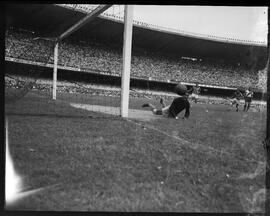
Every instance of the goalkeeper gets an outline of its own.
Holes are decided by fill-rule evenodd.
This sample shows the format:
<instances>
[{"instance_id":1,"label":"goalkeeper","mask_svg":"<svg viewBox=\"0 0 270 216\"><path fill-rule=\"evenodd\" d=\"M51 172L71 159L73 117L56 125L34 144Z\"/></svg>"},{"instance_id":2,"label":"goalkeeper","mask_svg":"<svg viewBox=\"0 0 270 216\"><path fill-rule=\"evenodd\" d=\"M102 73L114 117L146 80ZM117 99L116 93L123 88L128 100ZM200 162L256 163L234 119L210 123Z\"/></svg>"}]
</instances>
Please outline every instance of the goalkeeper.
<instances>
[{"instance_id":1,"label":"goalkeeper","mask_svg":"<svg viewBox=\"0 0 270 216\"><path fill-rule=\"evenodd\" d=\"M190 114L190 104L188 100L189 93L188 92L186 89L186 86L180 90L176 90L176 92L180 97L175 98L171 104L171 105L166 106L163 99L161 97L160 102L162 106L162 109L158 109L153 105L150 103L143 104L142 107L150 107L154 115L162 115L166 117L178 119L178 114L185 109L185 114L183 118L184 119L185 119L189 118Z\"/></svg>"}]
</instances>

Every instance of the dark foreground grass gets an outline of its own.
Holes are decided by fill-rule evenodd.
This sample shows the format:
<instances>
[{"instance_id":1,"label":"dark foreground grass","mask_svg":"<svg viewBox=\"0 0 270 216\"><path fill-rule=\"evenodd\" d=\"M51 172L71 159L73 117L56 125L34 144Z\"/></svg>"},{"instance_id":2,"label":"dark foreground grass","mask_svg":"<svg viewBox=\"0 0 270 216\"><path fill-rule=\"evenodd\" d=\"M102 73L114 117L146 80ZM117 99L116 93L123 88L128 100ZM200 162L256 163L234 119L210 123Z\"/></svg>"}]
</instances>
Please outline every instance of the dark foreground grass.
<instances>
[{"instance_id":1,"label":"dark foreground grass","mask_svg":"<svg viewBox=\"0 0 270 216\"><path fill-rule=\"evenodd\" d=\"M27 189L31 189L49 186L54 186L26 198L12 208L28 210L93 211L166 211L189 212L262 212L264 207L264 154L261 141L264 137L264 121L265 113L238 113L229 111L228 107L205 105L193 105L191 117L188 121L168 119L159 119L147 122L129 121L118 118L60 118L56 116L23 116L9 115L9 140L11 153L18 173L22 176ZM77 110L62 104L62 112L66 112L76 116ZM132 106L140 106L141 100L133 100ZM30 99L27 104L32 104Z\"/></svg>"}]
</instances>

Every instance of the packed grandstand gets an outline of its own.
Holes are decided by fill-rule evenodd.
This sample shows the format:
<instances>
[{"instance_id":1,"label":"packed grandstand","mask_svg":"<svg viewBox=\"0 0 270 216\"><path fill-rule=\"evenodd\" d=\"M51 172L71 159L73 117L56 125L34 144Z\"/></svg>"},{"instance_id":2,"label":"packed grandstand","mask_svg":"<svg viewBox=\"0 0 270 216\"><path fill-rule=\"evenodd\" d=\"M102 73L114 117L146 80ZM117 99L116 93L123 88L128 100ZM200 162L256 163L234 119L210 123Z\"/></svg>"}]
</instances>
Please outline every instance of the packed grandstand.
<instances>
[{"instance_id":1,"label":"packed grandstand","mask_svg":"<svg viewBox=\"0 0 270 216\"><path fill-rule=\"evenodd\" d=\"M227 87L252 87L261 90L265 89L266 81L266 70L259 69L254 67L248 68L240 63L230 63L223 61L195 58L190 58L160 51L156 51L150 50L144 47L136 48L132 49L131 72L131 77L135 78L150 79L163 82L173 81L177 81ZM58 65L85 70L89 72L104 73L116 76L120 76L122 71L122 45L109 42L105 43L97 38L89 40L87 36L75 36L62 41L59 45L59 54ZM14 61L19 60L25 60L33 62L46 63L53 64L53 42L45 39L39 38L42 33L29 29L21 28L10 25L6 30L5 41L5 57Z\"/></svg>"}]
</instances>

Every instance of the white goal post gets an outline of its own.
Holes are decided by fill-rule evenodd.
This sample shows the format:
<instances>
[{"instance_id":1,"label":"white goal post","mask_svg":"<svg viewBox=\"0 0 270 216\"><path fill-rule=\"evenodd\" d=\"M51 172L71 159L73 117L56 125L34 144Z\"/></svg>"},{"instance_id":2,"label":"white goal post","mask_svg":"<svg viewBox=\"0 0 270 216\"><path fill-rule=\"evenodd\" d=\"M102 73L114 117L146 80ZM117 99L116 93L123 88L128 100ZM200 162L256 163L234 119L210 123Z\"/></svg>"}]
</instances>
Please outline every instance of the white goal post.
<instances>
[{"instance_id":1,"label":"white goal post","mask_svg":"<svg viewBox=\"0 0 270 216\"><path fill-rule=\"evenodd\" d=\"M57 80L57 72L58 56L58 45L59 43L57 42L54 48L54 60L53 75L53 100L56 100L56 96Z\"/></svg>"},{"instance_id":2,"label":"white goal post","mask_svg":"<svg viewBox=\"0 0 270 216\"><path fill-rule=\"evenodd\" d=\"M55 39L56 43L54 49L54 58L53 85L53 100L56 100L57 79L57 72L58 54L58 48L59 42L73 33L79 29L87 23L91 21L110 7L113 5L99 5L99 6L88 14L83 18L69 28L58 37Z\"/></svg>"},{"instance_id":3,"label":"white goal post","mask_svg":"<svg viewBox=\"0 0 270 216\"><path fill-rule=\"evenodd\" d=\"M134 5L125 5L124 15L124 19L123 52L123 68L121 80L121 103L120 107L121 117L128 117L129 101L130 77L131 58L132 42L133 18L133 11ZM59 36L56 40L54 51L54 56L53 79L53 100L56 100L57 86L57 74L58 54L58 50L59 42L63 39L77 30L88 22L92 20L111 6L112 5L101 5L81 20L75 24Z\"/></svg>"},{"instance_id":4,"label":"white goal post","mask_svg":"<svg viewBox=\"0 0 270 216\"><path fill-rule=\"evenodd\" d=\"M125 5L124 25L123 50L123 67L121 83L121 117L128 117L129 101L129 96L130 80L130 76L131 56L132 40L133 20L133 5Z\"/></svg>"}]
</instances>

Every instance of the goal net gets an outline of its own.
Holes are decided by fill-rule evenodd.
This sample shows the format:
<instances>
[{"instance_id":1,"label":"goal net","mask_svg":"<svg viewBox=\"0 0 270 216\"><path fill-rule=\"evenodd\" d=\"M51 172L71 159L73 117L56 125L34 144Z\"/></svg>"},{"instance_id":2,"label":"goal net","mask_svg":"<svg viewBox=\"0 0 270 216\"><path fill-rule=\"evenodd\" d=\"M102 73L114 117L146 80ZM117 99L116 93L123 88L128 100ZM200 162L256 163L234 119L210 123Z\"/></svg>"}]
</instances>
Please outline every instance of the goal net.
<instances>
[{"instance_id":1,"label":"goal net","mask_svg":"<svg viewBox=\"0 0 270 216\"><path fill-rule=\"evenodd\" d=\"M26 26L16 26L11 25L7 26L5 37L5 110L6 114L33 115L46 115L51 114L65 116L89 116L93 117L100 116L114 117L120 115L121 91L121 75L123 66L122 55L123 43L114 44L111 39L111 35L102 38L98 36L99 29L102 25L97 26L98 29L94 32L89 31L89 26L85 25L76 32L58 42L57 69L56 94L56 100L53 100L53 79L55 55L56 38L52 37L44 36L44 29L34 31ZM75 5L62 5L67 10L75 10L79 13L83 13L84 17L96 9L98 5L85 6ZM101 22L109 14L103 13L102 18L98 17L96 23ZM51 31L50 26L48 22L48 31ZM48 35L54 35L50 32L47 32ZM120 27L124 29L124 25Z\"/></svg>"}]
</instances>

